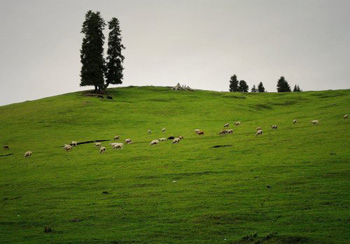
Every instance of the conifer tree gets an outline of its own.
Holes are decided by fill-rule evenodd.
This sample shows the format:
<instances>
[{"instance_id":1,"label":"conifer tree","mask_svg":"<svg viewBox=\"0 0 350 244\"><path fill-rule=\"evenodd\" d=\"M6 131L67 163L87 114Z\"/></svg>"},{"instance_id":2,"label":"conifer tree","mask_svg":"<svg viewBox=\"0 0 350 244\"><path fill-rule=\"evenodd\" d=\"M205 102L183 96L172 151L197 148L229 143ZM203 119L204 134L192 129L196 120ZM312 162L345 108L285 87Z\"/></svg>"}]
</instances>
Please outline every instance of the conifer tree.
<instances>
[{"instance_id":1,"label":"conifer tree","mask_svg":"<svg viewBox=\"0 0 350 244\"><path fill-rule=\"evenodd\" d=\"M242 79L239 83L239 91L242 92L248 92L249 88L249 87L245 81L243 80Z\"/></svg>"},{"instance_id":2,"label":"conifer tree","mask_svg":"<svg viewBox=\"0 0 350 244\"><path fill-rule=\"evenodd\" d=\"M278 80L277 87L277 91L280 92L291 92L291 91L290 87L288 83L283 76Z\"/></svg>"},{"instance_id":3,"label":"conifer tree","mask_svg":"<svg viewBox=\"0 0 350 244\"><path fill-rule=\"evenodd\" d=\"M262 82L260 82L258 86L258 92L265 92L265 89Z\"/></svg>"},{"instance_id":4,"label":"conifer tree","mask_svg":"<svg viewBox=\"0 0 350 244\"><path fill-rule=\"evenodd\" d=\"M229 91L232 92L237 92L239 91L238 87L238 83L239 83L236 75L232 75L234 76L231 76L230 81Z\"/></svg>"},{"instance_id":5,"label":"conifer tree","mask_svg":"<svg viewBox=\"0 0 350 244\"><path fill-rule=\"evenodd\" d=\"M254 84L251 90L252 93L256 93L258 91L255 86Z\"/></svg>"}]
</instances>

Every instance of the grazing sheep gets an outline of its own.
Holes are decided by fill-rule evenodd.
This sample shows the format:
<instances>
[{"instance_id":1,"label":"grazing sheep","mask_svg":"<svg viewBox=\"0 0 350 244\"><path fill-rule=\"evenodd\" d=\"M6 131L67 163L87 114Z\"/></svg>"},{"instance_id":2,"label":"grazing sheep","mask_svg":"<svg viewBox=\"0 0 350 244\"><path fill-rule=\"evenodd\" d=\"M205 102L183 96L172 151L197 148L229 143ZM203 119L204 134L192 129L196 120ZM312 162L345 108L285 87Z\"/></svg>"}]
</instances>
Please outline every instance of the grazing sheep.
<instances>
[{"instance_id":1,"label":"grazing sheep","mask_svg":"<svg viewBox=\"0 0 350 244\"><path fill-rule=\"evenodd\" d=\"M229 129L226 131L228 134L232 134L233 133L233 129Z\"/></svg>"},{"instance_id":2,"label":"grazing sheep","mask_svg":"<svg viewBox=\"0 0 350 244\"><path fill-rule=\"evenodd\" d=\"M261 130L257 130L256 135L256 136L264 134L262 133L264 132L260 129Z\"/></svg>"},{"instance_id":3,"label":"grazing sheep","mask_svg":"<svg viewBox=\"0 0 350 244\"><path fill-rule=\"evenodd\" d=\"M225 129L227 127L229 127L229 123L228 123L224 124Z\"/></svg>"},{"instance_id":4,"label":"grazing sheep","mask_svg":"<svg viewBox=\"0 0 350 244\"><path fill-rule=\"evenodd\" d=\"M278 128L277 125L272 125L271 128L273 129L277 129Z\"/></svg>"},{"instance_id":5,"label":"grazing sheep","mask_svg":"<svg viewBox=\"0 0 350 244\"><path fill-rule=\"evenodd\" d=\"M296 124L297 122L297 120L295 118L293 121L293 124Z\"/></svg>"},{"instance_id":6,"label":"grazing sheep","mask_svg":"<svg viewBox=\"0 0 350 244\"><path fill-rule=\"evenodd\" d=\"M164 133L166 130L166 128L163 128L161 131Z\"/></svg>"},{"instance_id":7,"label":"grazing sheep","mask_svg":"<svg viewBox=\"0 0 350 244\"><path fill-rule=\"evenodd\" d=\"M196 133L200 131L200 129L196 129L194 130Z\"/></svg>"},{"instance_id":8,"label":"grazing sheep","mask_svg":"<svg viewBox=\"0 0 350 244\"><path fill-rule=\"evenodd\" d=\"M127 139L125 139L125 143L127 144L131 144L132 142L133 141L129 138Z\"/></svg>"},{"instance_id":9,"label":"grazing sheep","mask_svg":"<svg viewBox=\"0 0 350 244\"><path fill-rule=\"evenodd\" d=\"M101 142L96 142L95 145L97 147L101 147L102 143L101 145Z\"/></svg>"},{"instance_id":10,"label":"grazing sheep","mask_svg":"<svg viewBox=\"0 0 350 244\"><path fill-rule=\"evenodd\" d=\"M168 140L172 140L176 137L173 136L170 136L169 135Z\"/></svg>"},{"instance_id":11,"label":"grazing sheep","mask_svg":"<svg viewBox=\"0 0 350 244\"><path fill-rule=\"evenodd\" d=\"M344 119L348 119L349 117L348 113L347 115L346 113L344 116Z\"/></svg>"},{"instance_id":12,"label":"grazing sheep","mask_svg":"<svg viewBox=\"0 0 350 244\"><path fill-rule=\"evenodd\" d=\"M152 140L150 143L150 145L159 145L159 140Z\"/></svg>"},{"instance_id":13,"label":"grazing sheep","mask_svg":"<svg viewBox=\"0 0 350 244\"><path fill-rule=\"evenodd\" d=\"M256 128L257 131L262 129L261 128L260 126Z\"/></svg>"},{"instance_id":14,"label":"grazing sheep","mask_svg":"<svg viewBox=\"0 0 350 244\"><path fill-rule=\"evenodd\" d=\"M310 122L313 124L316 125L320 124L319 123L319 121L318 120L314 120Z\"/></svg>"},{"instance_id":15,"label":"grazing sheep","mask_svg":"<svg viewBox=\"0 0 350 244\"><path fill-rule=\"evenodd\" d=\"M24 157L31 157L32 155L32 151L27 151L26 153L25 151Z\"/></svg>"},{"instance_id":16,"label":"grazing sheep","mask_svg":"<svg viewBox=\"0 0 350 244\"><path fill-rule=\"evenodd\" d=\"M121 139L120 138L120 136L116 135L118 136L114 136L114 141L117 140Z\"/></svg>"},{"instance_id":17,"label":"grazing sheep","mask_svg":"<svg viewBox=\"0 0 350 244\"><path fill-rule=\"evenodd\" d=\"M172 143L172 144L179 143L181 139L179 138L175 138Z\"/></svg>"},{"instance_id":18,"label":"grazing sheep","mask_svg":"<svg viewBox=\"0 0 350 244\"><path fill-rule=\"evenodd\" d=\"M227 130L223 130L219 132L219 135L222 135L227 134Z\"/></svg>"},{"instance_id":19,"label":"grazing sheep","mask_svg":"<svg viewBox=\"0 0 350 244\"><path fill-rule=\"evenodd\" d=\"M70 145L65 144L64 149L66 151L70 151L72 148L72 146Z\"/></svg>"},{"instance_id":20,"label":"grazing sheep","mask_svg":"<svg viewBox=\"0 0 350 244\"><path fill-rule=\"evenodd\" d=\"M166 138L159 138L159 141L166 141L168 139Z\"/></svg>"},{"instance_id":21,"label":"grazing sheep","mask_svg":"<svg viewBox=\"0 0 350 244\"><path fill-rule=\"evenodd\" d=\"M234 126L239 126L241 123L242 122L238 121L234 123L236 125Z\"/></svg>"},{"instance_id":22,"label":"grazing sheep","mask_svg":"<svg viewBox=\"0 0 350 244\"><path fill-rule=\"evenodd\" d=\"M110 143L112 144L112 148L114 149L121 148L123 151L123 143Z\"/></svg>"},{"instance_id":23,"label":"grazing sheep","mask_svg":"<svg viewBox=\"0 0 350 244\"><path fill-rule=\"evenodd\" d=\"M151 130L148 130L147 133L150 134L151 134Z\"/></svg>"},{"instance_id":24,"label":"grazing sheep","mask_svg":"<svg viewBox=\"0 0 350 244\"><path fill-rule=\"evenodd\" d=\"M72 141L71 144L71 146L77 146L78 145L77 141Z\"/></svg>"},{"instance_id":25,"label":"grazing sheep","mask_svg":"<svg viewBox=\"0 0 350 244\"><path fill-rule=\"evenodd\" d=\"M204 135L204 132L203 131L202 131L195 132L199 135Z\"/></svg>"},{"instance_id":26,"label":"grazing sheep","mask_svg":"<svg viewBox=\"0 0 350 244\"><path fill-rule=\"evenodd\" d=\"M181 140L185 138L182 136L177 137Z\"/></svg>"},{"instance_id":27,"label":"grazing sheep","mask_svg":"<svg viewBox=\"0 0 350 244\"><path fill-rule=\"evenodd\" d=\"M3 149L10 149L8 145L3 145Z\"/></svg>"},{"instance_id":28,"label":"grazing sheep","mask_svg":"<svg viewBox=\"0 0 350 244\"><path fill-rule=\"evenodd\" d=\"M100 149L100 153L102 153L106 151L106 147L101 147Z\"/></svg>"}]
</instances>

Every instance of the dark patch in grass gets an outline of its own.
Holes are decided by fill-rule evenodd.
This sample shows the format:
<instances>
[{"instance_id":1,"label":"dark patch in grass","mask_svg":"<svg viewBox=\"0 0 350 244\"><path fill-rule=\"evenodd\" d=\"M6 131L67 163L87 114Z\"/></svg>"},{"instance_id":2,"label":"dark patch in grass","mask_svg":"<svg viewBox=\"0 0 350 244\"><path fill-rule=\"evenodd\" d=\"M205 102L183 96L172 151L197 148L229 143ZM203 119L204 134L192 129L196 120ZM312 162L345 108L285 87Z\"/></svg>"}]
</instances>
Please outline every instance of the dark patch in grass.
<instances>
[{"instance_id":1,"label":"dark patch in grass","mask_svg":"<svg viewBox=\"0 0 350 244\"><path fill-rule=\"evenodd\" d=\"M132 186L134 187L154 187L159 185L157 184L149 184L143 183L145 184L136 184Z\"/></svg>"},{"instance_id":2,"label":"dark patch in grass","mask_svg":"<svg viewBox=\"0 0 350 244\"><path fill-rule=\"evenodd\" d=\"M1 155L0 156L1 157L10 156L14 154L12 152L11 154Z\"/></svg>"},{"instance_id":3,"label":"dark patch in grass","mask_svg":"<svg viewBox=\"0 0 350 244\"><path fill-rule=\"evenodd\" d=\"M241 244L300 244L309 242L308 238L296 236L281 236L276 232L272 232L263 237L259 237L257 233L251 234L253 235L248 235L244 237L239 241L238 242L234 242L232 243Z\"/></svg>"},{"instance_id":4,"label":"dark patch in grass","mask_svg":"<svg viewBox=\"0 0 350 244\"><path fill-rule=\"evenodd\" d=\"M271 109L273 108L269 105L265 104L257 104L252 107L255 108L257 110L267 109Z\"/></svg>"},{"instance_id":5,"label":"dark patch in grass","mask_svg":"<svg viewBox=\"0 0 350 244\"><path fill-rule=\"evenodd\" d=\"M326 98L332 98L341 96L345 96L346 94L338 92L339 93L332 92L328 92L326 93L320 93L312 94L312 96L315 96L321 98L321 99Z\"/></svg>"},{"instance_id":6,"label":"dark patch in grass","mask_svg":"<svg viewBox=\"0 0 350 244\"><path fill-rule=\"evenodd\" d=\"M272 105L283 106L291 105L295 104L299 102L298 100L288 100L281 102L271 103Z\"/></svg>"},{"instance_id":7,"label":"dark patch in grass","mask_svg":"<svg viewBox=\"0 0 350 244\"><path fill-rule=\"evenodd\" d=\"M230 147L233 145L216 145L211 148L214 148L226 147Z\"/></svg>"},{"instance_id":8,"label":"dark patch in grass","mask_svg":"<svg viewBox=\"0 0 350 244\"><path fill-rule=\"evenodd\" d=\"M236 96L232 95L228 96L230 95L225 95L221 97L225 98L229 98L242 99L246 99L246 97L244 96Z\"/></svg>"},{"instance_id":9,"label":"dark patch in grass","mask_svg":"<svg viewBox=\"0 0 350 244\"><path fill-rule=\"evenodd\" d=\"M167 176L173 177L174 179L178 179L183 177L194 176L210 175L221 174L229 173L229 174L237 172L235 171L203 171L201 172L193 172L185 173L169 174L164 174Z\"/></svg>"},{"instance_id":10,"label":"dark patch in grass","mask_svg":"<svg viewBox=\"0 0 350 244\"><path fill-rule=\"evenodd\" d=\"M107 191L103 191L102 194L111 194Z\"/></svg>"},{"instance_id":11,"label":"dark patch in grass","mask_svg":"<svg viewBox=\"0 0 350 244\"><path fill-rule=\"evenodd\" d=\"M78 142L77 145L85 144L98 142L111 141L109 140L94 140L92 141Z\"/></svg>"}]
</instances>

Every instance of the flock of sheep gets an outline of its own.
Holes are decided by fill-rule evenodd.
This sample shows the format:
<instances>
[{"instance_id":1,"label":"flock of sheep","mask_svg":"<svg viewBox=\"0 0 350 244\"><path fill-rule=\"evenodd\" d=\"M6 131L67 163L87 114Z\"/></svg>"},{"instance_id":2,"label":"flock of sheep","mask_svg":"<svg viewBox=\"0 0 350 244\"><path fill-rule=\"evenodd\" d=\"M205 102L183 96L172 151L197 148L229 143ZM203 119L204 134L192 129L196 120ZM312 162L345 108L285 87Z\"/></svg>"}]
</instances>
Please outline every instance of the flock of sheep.
<instances>
[{"instance_id":1,"label":"flock of sheep","mask_svg":"<svg viewBox=\"0 0 350 244\"><path fill-rule=\"evenodd\" d=\"M153 140L150 143L151 147L153 145L158 145L162 141L172 140L172 143L175 144L179 143L185 137L181 136L176 137L172 136L171 136L167 138L161 138ZM114 142L109 144L112 148L113 149L123 149L125 143L126 144L131 144L132 140L130 138L126 138L123 143L119 142ZM78 141L73 141L69 144L65 144L64 147L63 147L65 151L70 151L73 147L78 145ZM106 151L106 147L102 146L102 142L96 142L94 147L99 147L99 152L102 153ZM220 131L218 134L221 135L227 134L231 134L233 133L233 129L225 129ZM257 136L263 134L263 131L261 127L257 127L255 135ZM199 129L195 129L195 133L198 135L204 135L204 131L203 131ZM24 157L31 157L33 152L32 151L29 151L25 152ZM320 124L318 120L312 120L311 123L315 125L316 125ZM240 121L234 123L235 127L236 126L242 125ZM343 118L348 120L349 116L350 115L346 114L345 114ZM224 124L224 128L228 128L230 126L229 123L225 123L227 124ZM276 129L279 127L276 125L272 125L271 127L272 129ZM114 141L119 140L120 136L119 137L118 135L114 137ZM3 148L9 150L10 148L8 145L4 145ZM291 122L294 124L298 123L297 122L296 118ZM148 130L147 134L152 134L151 130ZM160 131L165 132L166 132L166 128L164 128Z\"/></svg>"}]
</instances>

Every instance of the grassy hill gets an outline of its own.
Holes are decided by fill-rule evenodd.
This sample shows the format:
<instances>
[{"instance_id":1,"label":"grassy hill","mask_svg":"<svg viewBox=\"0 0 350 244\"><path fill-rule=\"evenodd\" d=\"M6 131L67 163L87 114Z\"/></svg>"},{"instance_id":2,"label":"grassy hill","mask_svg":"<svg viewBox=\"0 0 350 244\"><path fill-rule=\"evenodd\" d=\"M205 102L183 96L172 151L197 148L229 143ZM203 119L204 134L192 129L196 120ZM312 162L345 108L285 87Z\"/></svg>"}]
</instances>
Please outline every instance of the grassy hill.
<instances>
[{"instance_id":1,"label":"grassy hill","mask_svg":"<svg viewBox=\"0 0 350 244\"><path fill-rule=\"evenodd\" d=\"M0 157L0 242L5 243L287 243L350 243L350 120L343 120L343 115L350 112L350 90L277 94L273 93L250 94L203 91L175 91L162 87L129 87L107 90L114 100L85 96L80 92L0 107L0 144L9 145L10 150L1 149L0 155L14 154ZM104 139L111 140L102 144L108 147L106 153L100 154L93 144L81 144L66 153L61 146L74 140L79 142ZM131 138L135 143L124 146L124 150L112 150L109 144L115 135L120 135L122 139ZM157 146L149 146L151 140L172 135L185 137L180 143L162 142ZM231 135L218 136L225 123L230 123L235 132ZM202 129L206 134L200 137L193 132L197 128ZM33 150L32 158L24 158L24 151ZM254 136L259 125L264 131L262 136ZM309 122L315 118L321 123L316 127ZM50 227L52 232L44 234L44 227ZM241 126L233 127L234 121L241 121ZM278 125L278 130L270 129L273 124ZM294 118L299 119L297 124L291 123ZM160 132L163 127L168 130L164 133ZM227 147L212 148L219 145Z\"/></svg>"}]
</instances>

